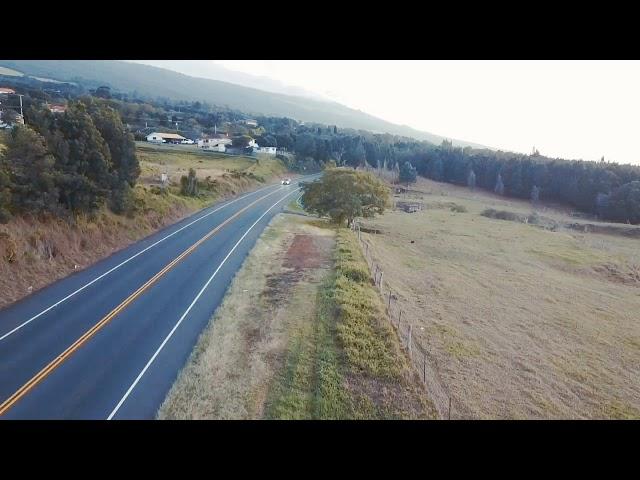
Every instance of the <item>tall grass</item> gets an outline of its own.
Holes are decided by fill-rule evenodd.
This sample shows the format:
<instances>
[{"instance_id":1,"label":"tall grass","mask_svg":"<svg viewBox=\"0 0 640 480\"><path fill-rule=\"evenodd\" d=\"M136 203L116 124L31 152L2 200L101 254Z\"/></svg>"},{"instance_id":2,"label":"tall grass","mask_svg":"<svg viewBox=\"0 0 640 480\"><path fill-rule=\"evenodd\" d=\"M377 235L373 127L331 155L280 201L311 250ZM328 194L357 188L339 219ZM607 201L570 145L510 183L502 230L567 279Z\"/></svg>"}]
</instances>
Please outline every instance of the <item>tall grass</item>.
<instances>
[{"instance_id":1,"label":"tall grass","mask_svg":"<svg viewBox=\"0 0 640 480\"><path fill-rule=\"evenodd\" d=\"M267 411L268 418L358 419L419 418L434 418L434 413L419 382L412 373L407 360L400 350L397 338L385 316L384 308L370 278L369 272L354 235L348 229L339 229L334 254L335 269L328 275L318 293L314 330L299 329L294 335L288 348L284 374L274 383Z\"/></svg>"}]
</instances>

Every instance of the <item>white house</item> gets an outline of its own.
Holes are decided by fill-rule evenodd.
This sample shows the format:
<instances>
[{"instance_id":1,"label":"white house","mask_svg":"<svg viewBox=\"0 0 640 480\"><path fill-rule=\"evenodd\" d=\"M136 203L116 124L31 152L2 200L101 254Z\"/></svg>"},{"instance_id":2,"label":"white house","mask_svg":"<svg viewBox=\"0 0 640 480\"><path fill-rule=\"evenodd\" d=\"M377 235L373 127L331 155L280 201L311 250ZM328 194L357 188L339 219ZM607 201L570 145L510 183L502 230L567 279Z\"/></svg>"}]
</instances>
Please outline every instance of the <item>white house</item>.
<instances>
[{"instance_id":1,"label":"white house","mask_svg":"<svg viewBox=\"0 0 640 480\"><path fill-rule=\"evenodd\" d=\"M276 147L268 146L270 147L257 147L256 151L257 153L261 153L273 155L276 155Z\"/></svg>"},{"instance_id":2,"label":"white house","mask_svg":"<svg viewBox=\"0 0 640 480\"><path fill-rule=\"evenodd\" d=\"M146 137L148 142L155 143L168 143L172 142L179 143L184 140L186 140L186 138L180 135L176 134L166 133L161 133L155 132L150 134Z\"/></svg>"},{"instance_id":3,"label":"white house","mask_svg":"<svg viewBox=\"0 0 640 480\"><path fill-rule=\"evenodd\" d=\"M226 152L226 146L232 143L232 140L228 138L205 138L198 140L198 147L204 150L222 152Z\"/></svg>"},{"instance_id":4,"label":"white house","mask_svg":"<svg viewBox=\"0 0 640 480\"><path fill-rule=\"evenodd\" d=\"M248 120L244 120L243 123L248 126L254 127L254 128L258 126L258 122L256 120L250 119L246 119Z\"/></svg>"}]
</instances>

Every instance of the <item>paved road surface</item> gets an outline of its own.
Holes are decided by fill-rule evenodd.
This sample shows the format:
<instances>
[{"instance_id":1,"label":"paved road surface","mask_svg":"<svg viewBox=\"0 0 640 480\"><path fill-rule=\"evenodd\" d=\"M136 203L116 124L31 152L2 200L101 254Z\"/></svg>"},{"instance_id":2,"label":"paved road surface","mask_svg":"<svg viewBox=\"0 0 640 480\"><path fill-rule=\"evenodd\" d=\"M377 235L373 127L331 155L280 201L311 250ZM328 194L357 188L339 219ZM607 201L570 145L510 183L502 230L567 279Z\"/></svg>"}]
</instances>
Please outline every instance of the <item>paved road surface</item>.
<instances>
[{"instance_id":1,"label":"paved road surface","mask_svg":"<svg viewBox=\"0 0 640 480\"><path fill-rule=\"evenodd\" d=\"M299 194L297 180L289 186L270 186L206 209L32 295L0 312L0 419L152 419L194 346L199 335L220 303L231 280L270 219Z\"/></svg>"}]
</instances>

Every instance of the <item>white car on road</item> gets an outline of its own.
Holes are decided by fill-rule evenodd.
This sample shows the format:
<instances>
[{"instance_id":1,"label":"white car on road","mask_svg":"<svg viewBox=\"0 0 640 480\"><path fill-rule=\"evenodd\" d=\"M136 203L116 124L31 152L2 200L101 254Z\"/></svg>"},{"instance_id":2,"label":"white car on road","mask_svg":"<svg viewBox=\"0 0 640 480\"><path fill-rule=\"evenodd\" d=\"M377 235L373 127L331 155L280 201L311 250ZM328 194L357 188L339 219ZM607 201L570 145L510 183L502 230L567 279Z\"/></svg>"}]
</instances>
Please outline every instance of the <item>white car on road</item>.
<instances>
[{"instance_id":1,"label":"white car on road","mask_svg":"<svg viewBox=\"0 0 640 480\"><path fill-rule=\"evenodd\" d=\"M287 179L283 179L281 183L283 184L281 185L290 185L291 181L291 179L289 178L285 178Z\"/></svg>"}]
</instances>

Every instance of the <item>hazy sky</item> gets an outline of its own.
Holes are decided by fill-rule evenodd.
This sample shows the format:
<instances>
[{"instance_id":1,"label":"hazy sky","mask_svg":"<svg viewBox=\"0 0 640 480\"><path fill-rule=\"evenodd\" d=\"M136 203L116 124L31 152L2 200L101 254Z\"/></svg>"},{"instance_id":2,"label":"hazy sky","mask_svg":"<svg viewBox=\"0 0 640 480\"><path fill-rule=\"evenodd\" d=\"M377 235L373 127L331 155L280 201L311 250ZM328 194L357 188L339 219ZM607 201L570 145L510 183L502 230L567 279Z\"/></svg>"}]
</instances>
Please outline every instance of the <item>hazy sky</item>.
<instances>
[{"instance_id":1,"label":"hazy sky","mask_svg":"<svg viewBox=\"0 0 640 480\"><path fill-rule=\"evenodd\" d=\"M234 70L266 76L325 95L339 102L390 121L445 136L474 142L501 149L529 153L534 146L544 155L595 160L604 155L607 160L640 164L640 61L311 61L245 61L215 60L214 62Z\"/></svg>"}]
</instances>

